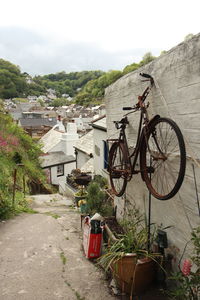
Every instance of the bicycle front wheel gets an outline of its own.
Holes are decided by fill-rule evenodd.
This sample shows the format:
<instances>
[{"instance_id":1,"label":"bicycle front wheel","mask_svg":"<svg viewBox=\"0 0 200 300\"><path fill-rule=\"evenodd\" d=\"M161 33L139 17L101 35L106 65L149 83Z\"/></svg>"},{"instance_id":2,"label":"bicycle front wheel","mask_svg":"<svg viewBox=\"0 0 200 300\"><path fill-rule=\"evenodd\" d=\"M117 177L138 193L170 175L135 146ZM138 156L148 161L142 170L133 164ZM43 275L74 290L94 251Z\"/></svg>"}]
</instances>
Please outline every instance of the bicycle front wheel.
<instances>
[{"instance_id":1,"label":"bicycle front wheel","mask_svg":"<svg viewBox=\"0 0 200 300\"><path fill-rule=\"evenodd\" d=\"M125 149L124 144L121 142L114 142L111 147L110 151L109 152L109 167L110 183L113 191L115 195L119 197L123 195L125 191L127 184L127 179L129 174L130 177L130 167L128 163L128 156Z\"/></svg>"},{"instance_id":2,"label":"bicycle front wheel","mask_svg":"<svg viewBox=\"0 0 200 300\"><path fill-rule=\"evenodd\" d=\"M173 197L179 190L182 184L184 178L186 165L186 155L184 139L180 130L176 123L172 120L167 118L160 118L153 123L149 129L148 134L144 138L143 148L141 151L141 170L143 179L144 179L149 190L153 196L160 200L167 200Z\"/></svg>"}]
</instances>

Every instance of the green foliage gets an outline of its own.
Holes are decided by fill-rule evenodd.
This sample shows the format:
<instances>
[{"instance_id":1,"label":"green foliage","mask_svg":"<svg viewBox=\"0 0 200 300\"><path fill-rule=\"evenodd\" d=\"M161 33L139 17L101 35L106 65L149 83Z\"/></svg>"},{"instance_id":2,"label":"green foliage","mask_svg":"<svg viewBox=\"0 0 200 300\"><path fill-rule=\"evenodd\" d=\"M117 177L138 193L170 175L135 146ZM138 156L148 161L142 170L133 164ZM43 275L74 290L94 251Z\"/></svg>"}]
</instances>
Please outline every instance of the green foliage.
<instances>
[{"instance_id":1,"label":"green foliage","mask_svg":"<svg viewBox=\"0 0 200 300\"><path fill-rule=\"evenodd\" d=\"M135 63L128 65L123 69L123 75L124 75L128 73L132 72L138 69L139 68L139 64Z\"/></svg>"},{"instance_id":2,"label":"green foliage","mask_svg":"<svg viewBox=\"0 0 200 300\"><path fill-rule=\"evenodd\" d=\"M140 67L145 65L149 63L155 59L156 57L153 56L151 52L148 52L143 56L142 61L140 61L139 65Z\"/></svg>"},{"instance_id":3,"label":"green foliage","mask_svg":"<svg viewBox=\"0 0 200 300\"><path fill-rule=\"evenodd\" d=\"M101 103L104 96L104 92L105 88L114 82L122 76L122 72L120 71L109 71L101 76L97 79L89 81L84 87L78 94L75 98L75 102L78 104L87 106L89 104L99 104Z\"/></svg>"},{"instance_id":4,"label":"green foliage","mask_svg":"<svg viewBox=\"0 0 200 300\"><path fill-rule=\"evenodd\" d=\"M138 210L134 210L130 211L127 219L123 220L120 224L123 229L124 233L122 234L115 234L117 238L110 246L106 248L104 255L99 258L98 263L107 271L113 262L118 260L128 253L135 253L138 258L141 257L148 256L153 258L153 254L148 253L147 247L148 237L148 233L146 225L145 226L144 216L140 214Z\"/></svg>"},{"instance_id":5,"label":"green foliage","mask_svg":"<svg viewBox=\"0 0 200 300\"><path fill-rule=\"evenodd\" d=\"M155 59L156 57L153 56L151 52L147 52L143 57L141 61L138 63L133 63L129 65L126 66L123 70L123 75L124 75L128 73L132 72L145 65L149 63Z\"/></svg>"},{"instance_id":6,"label":"green foliage","mask_svg":"<svg viewBox=\"0 0 200 300\"><path fill-rule=\"evenodd\" d=\"M81 89L85 84L91 80L93 80L101 76L104 73L101 71L92 71L72 72L67 74L67 73L63 71L58 73L41 76L35 76L33 79L33 83L29 85L29 92L27 93L34 95L34 92L39 91L45 93L50 88L55 90L58 98L62 98L62 94L67 94L71 97L74 97L77 93L77 89Z\"/></svg>"},{"instance_id":7,"label":"green foliage","mask_svg":"<svg viewBox=\"0 0 200 300\"><path fill-rule=\"evenodd\" d=\"M51 106L58 107L66 105L70 105L70 102L65 98L57 98L51 101Z\"/></svg>"},{"instance_id":8,"label":"green foliage","mask_svg":"<svg viewBox=\"0 0 200 300\"><path fill-rule=\"evenodd\" d=\"M20 205L16 201L16 206L12 208L13 179L14 170L17 169L17 178L16 182L17 190L22 189L23 185L23 178L26 177L26 182L29 180L34 180L38 181L45 183L46 180L42 170L39 163L38 157L41 152L39 145L34 143L31 137L26 134L17 124L15 124L9 115L0 112L0 163L1 167L0 178L0 207L1 209L0 218L8 217L9 213L13 214L13 209L17 211Z\"/></svg>"},{"instance_id":9,"label":"green foliage","mask_svg":"<svg viewBox=\"0 0 200 300\"><path fill-rule=\"evenodd\" d=\"M97 182L93 181L88 185L87 192L88 193L86 199L87 204L86 207L86 213L93 215L96 213L98 213L102 215L103 216L111 216L113 212L113 208L111 204L112 203L107 202L107 197L105 192L101 190L100 186Z\"/></svg>"},{"instance_id":10,"label":"green foliage","mask_svg":"<svg viewBox=\"0 0 200 300\"><path fill-rule=\"evenodd\" d=\"M93 181L94 182L98 183L101 189L102 188L103 188L107 187L108 183L108 180L104 177L100 175L95 175Z\"/></svg>"},{"instance_id":11,"label":"green foliage","mask_svg":"<svg viewBox=\"0 0 200 300\"><path fill-rule=\"evenodd\" d=\"M23 94L23 93L26 88L26 81L23 75L18 67L11 63L2 59L0 59L0 98L9 98L16 97Z\"/></svg>"},{"instance_id":12,"label":"green foliage","mask_svg":"<svg viewBox=\"0 0 200 300\"><path fill-rule=\"evenodd\" d=\"M178 272L174 272L170 278L171 279L173 280L176 286L173 290L170 291L169 295L170 295L172 299L183 300L199 300L200 298L200 226L192 230L191 237L191 241L193 244L193 252L191 257L190 257L193 270L188 272L189 273L185 274L184 270L179 267L179 271Z\"/></svg>"}]
</instances>

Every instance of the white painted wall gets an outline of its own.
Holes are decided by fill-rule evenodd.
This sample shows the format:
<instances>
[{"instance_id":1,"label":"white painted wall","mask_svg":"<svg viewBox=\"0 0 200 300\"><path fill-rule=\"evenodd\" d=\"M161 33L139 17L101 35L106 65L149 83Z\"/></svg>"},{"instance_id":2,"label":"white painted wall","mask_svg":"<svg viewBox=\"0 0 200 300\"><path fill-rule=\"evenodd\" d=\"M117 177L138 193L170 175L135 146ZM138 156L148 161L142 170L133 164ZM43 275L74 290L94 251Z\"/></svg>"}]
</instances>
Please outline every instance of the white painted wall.
<instances>
[{"instance_id":1,"label":"white painted wall","mask_svg":"<svg viewBox=\"0 0 200 300\"><path fill-rule=\"evenodd\" d=\"M116 132L113 121L121 118L123 114L122 106L131 106L137 102L137 96L141 94L147 83L141 83L139 72L145 72L150 74L154 77L156 85L148 99L150 103L149 113L152 115L158 114L169 117L176 121L184 136L187 150L187 164L185 180L179 193L172 199L165 201L160 201L152 197L152 222L166 226L174 226L166 231L170 242L170 251L174 252L178 248L181 252L189 239L192 228L200 224L200 218L198 214L197 199L194 183L194 176L192 166L194 164L198 184L199 198L200 200L200 34L192 39L179 45L146 66L121 78L113 84L107 88L105 96L106 100L107 122L108 137ZM116 198L115 202L118 207L118 217L122 217L125 209L130 209L134 204L147 214L149 193L144 183L139 175L134 175L132 180L128 184L127 190L124 199ZM130 124L127 129L130 145L134 144L136 137L136 130L138 122L139 112L129 116ZM186 255L190 250L190 245L187 246Z\"/></svg>"},{"instance_id":2,"label":"white painted wall","mask_svg":"<svg viewBox=\"0 0 200 300\"><path fill-rule=\"evenodd\" d=\"M107 140L107 132L101 130L96 128L93 128L94 149L93 151L94 157L94 169L95 175L99 175L103 176L107 178L107 174L106 173L104 170L104 143L102 142Z\"/></svg>"},{"instance_id":3,"label":"white painted wall","mask_svg":"<svg viewBox=\"0 0 200 300\"><path fill-rule=\"evenodd\" d=\"M77 168L81 169L81 168L90 158L88 155L83 152L79 151L78 150L77 159Z\"/></svg>"},{"instance_id":4,"label":"white painted wall","mask_svg":"<svg viewBox=\"0 0 200 300\"><path fill-rule=\"evenodd\" d=\"M67 155L71 155L75 156L74 151L74 146L75 146L77 141L79 138L78 134L77 133L77 127L75 123L68 123L67 126L67 132L62 134L62 135L60 139L56 145L51 149L51 152L61 151L65 153Z\"/></svg>"},{"instance_id":5,"label":"white painted wall","mask_svg":"<svg viewBox=\"0 0 200 300\"><path fill-rule=\"evenodd\" d=\"M63 186L66 181L66 176L71 173L72 169L75 169L76 165L76 163L75 162L71 162L64 165L64 175L62 176L57 176L57 166L55 166L51 167L51 183L56 185L60 185L59 184Z\"/></svg>"}]
</instances>

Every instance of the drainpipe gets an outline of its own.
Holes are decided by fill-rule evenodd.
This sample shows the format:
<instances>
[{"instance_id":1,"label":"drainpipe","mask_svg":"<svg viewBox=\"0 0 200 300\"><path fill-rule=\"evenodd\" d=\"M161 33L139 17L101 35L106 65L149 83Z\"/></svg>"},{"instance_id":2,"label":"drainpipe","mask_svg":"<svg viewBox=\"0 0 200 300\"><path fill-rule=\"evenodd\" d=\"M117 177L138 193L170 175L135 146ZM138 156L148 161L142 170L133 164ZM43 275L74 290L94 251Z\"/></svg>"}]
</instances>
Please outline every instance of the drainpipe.
<instances>
[{"instance_id":1,"label":"drainpipe","mask_svg":"<svg viewBox=\"0 0 200 300\"><path fill-rule=\"evenodd\" d=\"M75 152L74 150L76 161L76 170L77 168L77 160L78 152L76 148L75 147Z\"/></svg>"}]
</instances>

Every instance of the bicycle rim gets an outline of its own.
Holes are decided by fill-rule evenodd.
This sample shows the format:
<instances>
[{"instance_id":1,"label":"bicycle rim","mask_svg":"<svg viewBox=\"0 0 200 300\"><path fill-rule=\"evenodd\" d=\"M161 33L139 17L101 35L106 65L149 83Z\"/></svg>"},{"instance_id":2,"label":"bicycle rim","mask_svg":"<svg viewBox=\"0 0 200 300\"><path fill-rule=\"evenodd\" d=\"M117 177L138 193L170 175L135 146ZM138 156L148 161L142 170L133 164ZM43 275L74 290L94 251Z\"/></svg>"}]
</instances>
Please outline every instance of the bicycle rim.
<instances>
[{"instance_id":1,"label":"bicycle rim","mask_svg":"<svg viewBox=\"0 0 200 300\"><path fill-rule=\"evenodd\" d=\"M124 144L119 142L115 142L111 147L109 154L109 167L110 183L113 191L115 195L119 197L123 195L125 191L127 183L128 171L128 165L127 161L128 161L126 152L124 146Z\"/></svg>"},{"instance_id":2,"label":"bicycle rim","mask_svg":"<svg viewBox=\"0 0 200 300\"><path fill-rule=\"evenodd\" d=\"M180 130L176 123L170 119L166 118L160 118L152 124L149 130L148 136L143 138L147 140L145 141L143 148L141 152L141 165L142 175L145 181L148 188L154 197L160 200L167 200L173 197L179 190L182 184L184 177L185 173L186 161L186 155L184 139Z\"/></svg>"}]
</instances>

